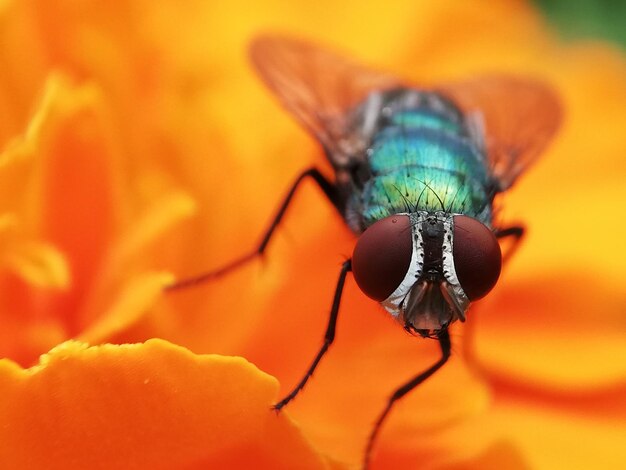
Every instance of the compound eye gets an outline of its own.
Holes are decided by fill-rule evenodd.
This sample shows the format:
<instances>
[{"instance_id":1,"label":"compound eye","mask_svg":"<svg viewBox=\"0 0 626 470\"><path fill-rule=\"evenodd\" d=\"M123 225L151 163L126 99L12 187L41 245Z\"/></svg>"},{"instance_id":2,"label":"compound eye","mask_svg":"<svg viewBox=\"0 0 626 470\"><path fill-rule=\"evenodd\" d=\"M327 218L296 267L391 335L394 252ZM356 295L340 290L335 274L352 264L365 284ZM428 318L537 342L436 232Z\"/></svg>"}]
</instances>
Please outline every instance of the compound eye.
<instances>
[{"instance_id":1,"label":"compound eye","mask_svg":"<svg viewBox=\"0 0 626 470\"><path fill-rule=\"evenodd\" d=\"M412 233L409 216L404 215L393 215L378 221L365 230L358 239L352 256L352 268L355 280L360 289L369 297L380 302L389 297L401 283L408 271L412 254Z\"/></svg>"},{"instance_id":2,"label":"compound eye","mask_svg":"<svg viewBox=\"0 0 626 470\"><path fill-rule=\"evenodd\" d=\"M467 216L459 215L454 217L454 230L453 255L455 271L460 284L468 298L473 301L482 298L495 286L500 274L502 263L502 259L500 247L495 236L491 230L479 221Z\"/></svg>"}]
</instances>

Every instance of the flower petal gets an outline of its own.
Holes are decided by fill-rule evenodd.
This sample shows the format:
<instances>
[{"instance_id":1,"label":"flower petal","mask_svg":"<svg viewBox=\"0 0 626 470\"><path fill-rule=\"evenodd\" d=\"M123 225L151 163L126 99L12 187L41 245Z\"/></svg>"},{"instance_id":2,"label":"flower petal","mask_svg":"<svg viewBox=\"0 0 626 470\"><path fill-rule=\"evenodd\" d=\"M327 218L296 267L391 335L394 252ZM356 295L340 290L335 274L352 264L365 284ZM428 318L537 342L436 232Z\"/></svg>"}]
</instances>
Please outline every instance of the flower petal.
<instances>
[{"instance_id":1,"label":"flower petal","mask_svg":"<svg viewBox=\"0 0 626 470\"><path fill-rule=\"evenodd\" d=\"M67 288L70 282L70 276L67 264L63 255L55 248L45 243L23 240L13 242L7 247L3 262L8 268L13 270L27 282L39 287L44 287L62 289Z\"/></svg>"},{"instance_id":2,"label":"flower petal","mask_svg":"<svg viewBox=\"0 0 626 470\"><path fill-rule=\"evenodd\" d=\"M214 356L196 356L184 349L160 340L152 340L144 344L92 347L76 342L64 343L42 357L41 364L25 371L6 359L0 362L0 459L7 468L155 468L327 468L323 459L313 451L286 415L277 415L269 410L277 390L277 382L241 358Z\"/></svg>"},{"instance_id":3,"label":"flower petal","mask_svg":"<svg viewBox=\"0 0 626 470\"><path fill-rule=\"evenodd\" d=\"M100 274L91 287L91 296L83 307L82 322L88 330L81 333L80 338L91 343L111 340L105 335L116 333L137 321L140 314L147 312L157 297L161 295L165 285L174 281L170 276L146 272L137 275L139 279L130 278L133 271L147 268L141 264L141 255L145 255L148 247L168 230L193 213L195 206L193 200L187 195L179 191L173 191L152 202L125 231L123 237L114 241L100 268ZM114 298L114 306L110 306L110 298ZM105 318L111 314L114 318Z\"/></svg>"},{"instance_id":4,"label":"flower petal","mask_svg":"<svg viewBox=\"0 0 626 470\"><path fill-rule=\"evenodd\" d=\"M81 332L77 339L92 343L98 343L106 341L121 331L128 328L135 323L163 293L164 286L172 282L172 275L160 273L145 273L128 283L121 291L117 292L112 304L106 311L102 313L100 318Z\"/></svg>"},{"instance_id":5,"label":"flower petal","mask_svg":"<svg viewBox=\"0 0 626 470\"><path fill-rule=\"evenodd\" d=\"M626 338L623 313L626 302L626 293L619 281L597 283L595 279L576 277L564 272L555 271L551 274L541 273L526 281L509 282L477 308L475 322L476 338L469 338L476 346L477 360L488 374L541 389L547 389L565 394L576 394L623 386L626 375L626 362L614 359L626 356Z\"/></svg>"}]
</instances>

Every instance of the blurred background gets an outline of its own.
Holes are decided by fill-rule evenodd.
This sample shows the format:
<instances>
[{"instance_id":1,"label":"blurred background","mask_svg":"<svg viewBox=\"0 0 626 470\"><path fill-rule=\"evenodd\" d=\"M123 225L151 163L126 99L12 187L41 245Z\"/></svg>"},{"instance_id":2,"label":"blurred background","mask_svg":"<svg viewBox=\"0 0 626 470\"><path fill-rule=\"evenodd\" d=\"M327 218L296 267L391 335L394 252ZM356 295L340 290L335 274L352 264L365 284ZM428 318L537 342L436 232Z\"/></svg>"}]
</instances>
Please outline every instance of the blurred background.
<instances>
[{"instance_id":1,"label":"blurred background","mask_svg":"<svg viewBox=\"0 0 626 470\"><path fill-rule=\"evenodd\" d=\"M619 0L580 0L573 2L565 0L533 0L536 5L541 8L547 17L565 38L591 38L596 37L610 40L624 47L626 46L626 3Z\"/></svg>"}]
</instances>

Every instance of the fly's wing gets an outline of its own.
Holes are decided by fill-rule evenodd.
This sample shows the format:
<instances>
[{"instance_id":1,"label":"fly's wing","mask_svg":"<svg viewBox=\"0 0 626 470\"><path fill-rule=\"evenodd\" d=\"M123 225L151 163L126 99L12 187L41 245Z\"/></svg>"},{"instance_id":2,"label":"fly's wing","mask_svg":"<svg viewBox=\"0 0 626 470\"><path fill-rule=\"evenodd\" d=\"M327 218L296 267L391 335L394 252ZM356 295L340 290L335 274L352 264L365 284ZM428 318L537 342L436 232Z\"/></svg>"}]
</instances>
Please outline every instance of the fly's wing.
<instances>
[{"instance_id":1,"label":"fly's wing","mask_svg":"<svg viewBox=\"0 0 626 470\"><path fill-rule=\"evenodd\" d=\"M347 156L354 150L355 142L359 138L349 115L351 110L373 91L387 89L400 85L396 78L363 67L329 51L304 41L273 36L258 37L251 45L250 51L251 60L260 76L288 110L321 142L335 167L340 166L340 156Z\"/></svg>"},{"instance_id":2,"label":"fly's wing","mask_svg":"<svg viewBox=\"0 0 626 470\"><path fill-rule=\"evenodd\" d=\"M559 128L562 117L562 111L559 99L553 90L541 82L510 76L487 76L442 87L439 91L454 101L461 109L466 116L478 115L483 119L485 142L491 174L499 183L498 191L503 191L509 188L520 174L539 156Z\"/></svg>"}]
</instances>

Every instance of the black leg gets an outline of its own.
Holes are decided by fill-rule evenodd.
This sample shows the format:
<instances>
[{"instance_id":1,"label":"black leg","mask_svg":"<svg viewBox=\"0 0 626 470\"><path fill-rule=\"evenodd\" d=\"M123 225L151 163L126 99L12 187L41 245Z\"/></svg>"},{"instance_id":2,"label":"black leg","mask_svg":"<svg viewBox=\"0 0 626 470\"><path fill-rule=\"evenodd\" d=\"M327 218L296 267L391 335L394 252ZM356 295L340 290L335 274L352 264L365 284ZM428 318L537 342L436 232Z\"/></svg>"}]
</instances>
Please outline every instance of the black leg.
<instances>
[{"instance_id":1,"label":"black leg","mask_svg":"<svg viewBox=\"0 0 626 470\"><path fill-rule=\"evenodd\" d=\"M503 255L503 262L506 262L515 252L518 248L525 231L525 228L522 226L513 226L502 229L498 229L494 232L497 239L512 237L513 239L512 244L507 251Z\"/></svg>"},{"instance_id":2,"label":"black leg","mask_svg":"<svg viewBox=\"0 0 626 470\"><path fill-rule=\"evenodd\" d=\"M328 324L324 337L323 344L309 368L303 377L290 393L272 407L278 412L293 399L303 388L314 372L320 361L332 343L335 337L335 332L342 293L344 286L347 273L352 271L351 260L348 260L343 263L335 290L332 306L330 312Z\"/></svg>"},{"instance_id":3,"label":"black leg","mask_svg":"<svg viewBox=\"0 0 626 470\"><path fill-rule=\"evenodd\" d=\"M327 180L316 168L311 168L301 173L291 187L267 229L263 235L259 244L254 250L239 257L218 269L181 280L165 288L170 291L180 289L199 284L222 275L254 259L255 257L263 255L269 243L271 238L281 221L301 182L308 177L312 178L323 191L326 196L339 211L341 209L338 194L335 185Z\"/></svg>"},{"instance_id":4,"label":"black leg","mask_svg":"<svg viewBox=\"0 0 626 470\"><path fill-rule=\"evenodd\" d=\"M442 355L440 360L425 371L421 373L397 389L395 391L388 400L388 403L376 422L370 434L364 455L363 466L364 470L368 468L372 450L381 427L396 401L404 396L427 379L446 363L450 356L451 352L451 344L449 334L447 329L443 329L437 335L440 344Z\"/></svg>"}]
</instances>

